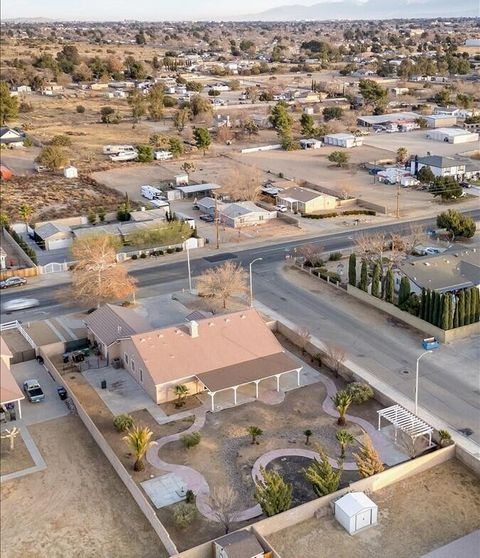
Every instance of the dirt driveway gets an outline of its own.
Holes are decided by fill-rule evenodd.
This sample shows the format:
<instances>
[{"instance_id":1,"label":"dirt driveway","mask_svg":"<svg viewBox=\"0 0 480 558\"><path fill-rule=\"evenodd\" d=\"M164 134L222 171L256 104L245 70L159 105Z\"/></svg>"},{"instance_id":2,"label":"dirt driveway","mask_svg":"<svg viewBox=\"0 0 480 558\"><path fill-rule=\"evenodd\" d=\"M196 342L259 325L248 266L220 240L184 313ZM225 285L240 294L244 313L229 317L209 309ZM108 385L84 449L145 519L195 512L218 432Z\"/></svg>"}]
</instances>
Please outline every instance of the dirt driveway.
<instances>
[{"instance_id":1,"label":"dirt driveway","mask_svg":"<svg viewBox=\"0 0 480 558\"><path fill-rule=\"evenodd\" d=\"M66 557L97 558L128 558L135 556L146 558L162 558L168 555L151 527L122 483L78 417L70 415L41 424L30 426L29 430L47 464L47 470L3 483L1 487L1 554L3 558L62 558Z\"/></svg>"}]
</instances>

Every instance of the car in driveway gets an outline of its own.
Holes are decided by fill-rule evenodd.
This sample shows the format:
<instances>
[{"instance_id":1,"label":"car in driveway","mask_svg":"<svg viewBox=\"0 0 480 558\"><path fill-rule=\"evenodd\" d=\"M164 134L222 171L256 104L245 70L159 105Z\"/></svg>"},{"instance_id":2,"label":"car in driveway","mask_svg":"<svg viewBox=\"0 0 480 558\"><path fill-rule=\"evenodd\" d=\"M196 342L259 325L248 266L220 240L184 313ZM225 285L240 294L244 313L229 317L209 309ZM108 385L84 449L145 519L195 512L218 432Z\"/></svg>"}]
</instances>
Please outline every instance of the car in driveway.
<instances>
[{"instance_id":1,"label":"car in driveway","mask_svg":"<svg viewBox=\"0 0 480 558\"><path fill-rule=\"evenodd\" d=\"M17 299L13 299L6 302L2 305L2 309L6 312L10 312L32 308L37 306L41 303L36 299L30 298L21 298Z\"/></svg>"},{"instance_id":2,"label":"car in driveway","mask_svg":"<svg viewBox=\"0 0 480 558\"><path fill-rule=\"evenodd\" d=\"M288 209L287 206L279 204L281 205L275 205L275 210L277 210L279 212L283 213L287 212Z\"/></svg>"},{"instance_id":3,"label":"car in driveway","mask_svg":"<svg viewBox=\"0 0 480 558\"><path fill-rule=\"evenodd\" d=\"M215 219L213 216L206 214L207 215L202 215L199 217L202 221L210 223L215 221Z\"/></svg>"},{"instance_id":4,"label":"car in driveway","mask_svg":"<svg viewBox=\"0 0 480 558\"><path fill-rule=\"evenodd\" d=\"M28 379L23 384L23 389L28 399L32 403L37 403L45 400L45 395L37 379Z\"/></svg>"},{"instance_id":5,"label":"car in driveway","mask_svg":"<svg viewBox=\"0 0 480 558\"><path fill-rule=\"evenodd\" d=\"M2 281L0 281L0 289L4 289L12 287L15 287L23 285L27 283L26 279L25 279L21 277L13 276L11 277L6 279Z\"/></svg>"}]
</instances>

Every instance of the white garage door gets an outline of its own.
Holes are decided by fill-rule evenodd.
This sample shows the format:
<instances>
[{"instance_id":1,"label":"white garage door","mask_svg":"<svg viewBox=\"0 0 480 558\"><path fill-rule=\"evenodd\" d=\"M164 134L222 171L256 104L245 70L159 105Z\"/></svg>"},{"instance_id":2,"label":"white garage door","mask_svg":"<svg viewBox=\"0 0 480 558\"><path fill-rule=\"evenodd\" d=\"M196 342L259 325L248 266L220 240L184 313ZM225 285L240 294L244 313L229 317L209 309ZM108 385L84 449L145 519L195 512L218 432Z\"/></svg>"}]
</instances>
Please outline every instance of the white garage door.
<instances>
[{"instance_id":1,"label":"white garage door","mask_svg":"<svg viewBox=\"0 0 480 558\"><path fill-rule=\"evenodd\" d=\"M49 240L48 243L48 249L51 250L69 247L72 243L72 239L59 239L55 240Z\"/></svg>"},{"instance_id":2,"label":"white garage door","mask_svg":"<svg viewBox=\"0 0 480 558\"><path fill-rule=\"evenodd\" d=\"M371 511L372 510L368 509L358 513L356 516L356 530L362 529L363 528L371 524Z\"/></svg>"}]
</instances>

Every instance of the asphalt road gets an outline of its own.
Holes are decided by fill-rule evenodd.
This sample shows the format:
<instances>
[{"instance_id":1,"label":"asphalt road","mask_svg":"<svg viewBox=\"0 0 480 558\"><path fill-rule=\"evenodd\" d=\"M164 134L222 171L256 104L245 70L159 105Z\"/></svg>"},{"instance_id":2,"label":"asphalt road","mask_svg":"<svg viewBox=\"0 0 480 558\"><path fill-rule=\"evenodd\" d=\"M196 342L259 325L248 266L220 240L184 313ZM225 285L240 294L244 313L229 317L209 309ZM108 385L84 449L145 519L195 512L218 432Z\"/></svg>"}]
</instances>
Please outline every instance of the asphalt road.
<instances>
[{"instance_id":1,"label":"asphalt road","mask_svg":"<svg viewBox=\"0 0 480 558\"><path fill-rule=\"evenodd\" d=\"M390 323L385 319L383 323L373 322L366 316L351 313L345 306L336 303L335 297L324 296L299 288L282 274L282 264L288 254L294 253L295 248L306 243L320 244L326 251L346 249L353 244L353 233L349 231L307 240L294 240L263 247L256 247L243 250L205 254L191 261L192 275L196 276L206 269L230 258L246 267L254 258L263 258L253 266L253 277L256 299L299 325L308 327L311 333L322 340L333 341L345 347L350 358L406 395L413 398L415 360L422 351L419 332ZM422 360L419 404L448 422L457 430L469 428L474 432L470 438L480 444L480 422L478 352L470 339L443 346L437 353ZM177 261L134 270L130 273L138 280L138 298L188 289L187 267L186 261ZM2 294L2 301L28 296L40 300L40 308L2 316L2 322L17 319L24 321L44 318L80 309L60 301L66 295L66 284L51 287L23 288ZM371 227L368 232L408 232L409 223ZM417 223L431 226L433 219L426 219ZM480 217L480 211L470 212L475 218Z\"/></svg>"}]
</instances>

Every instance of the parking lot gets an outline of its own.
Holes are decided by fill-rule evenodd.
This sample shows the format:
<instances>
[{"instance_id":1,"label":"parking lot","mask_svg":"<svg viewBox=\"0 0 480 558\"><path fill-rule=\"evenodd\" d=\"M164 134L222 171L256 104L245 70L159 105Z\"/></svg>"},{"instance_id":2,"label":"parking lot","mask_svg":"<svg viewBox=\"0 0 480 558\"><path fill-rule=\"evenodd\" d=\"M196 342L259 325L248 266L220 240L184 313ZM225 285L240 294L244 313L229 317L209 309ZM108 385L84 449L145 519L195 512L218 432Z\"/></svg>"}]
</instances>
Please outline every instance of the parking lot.
<instances>
[{"instance_id":1,"label":"parking lot","mask_svg":"<svg viewBox=\"0 0 480 558\"><path fill-rule=\"evenodd\" d=\"M43 366L38 364L36 360L32 360L25 362L12 365L12 373L23 392L23 381L30 379L37 379L45 394L45 400L38 403L30 403L27 398L21 402L22 410L22 418L26 426L43 422L69 414L69 410L64 401L60 400L57 391L57 384L51 377Z\"/></svg>"}]
</instances>

